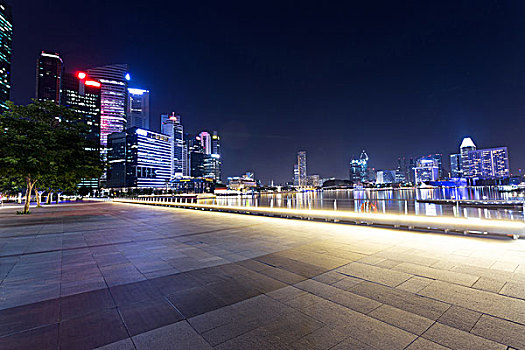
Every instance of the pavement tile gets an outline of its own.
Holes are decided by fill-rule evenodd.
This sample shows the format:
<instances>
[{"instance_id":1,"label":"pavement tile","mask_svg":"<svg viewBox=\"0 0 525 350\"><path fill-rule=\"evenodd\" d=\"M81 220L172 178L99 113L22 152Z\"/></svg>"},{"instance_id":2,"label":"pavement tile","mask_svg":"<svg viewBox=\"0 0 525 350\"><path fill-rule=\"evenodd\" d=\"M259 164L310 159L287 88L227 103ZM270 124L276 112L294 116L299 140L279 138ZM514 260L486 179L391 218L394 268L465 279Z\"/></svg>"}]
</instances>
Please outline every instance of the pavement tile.
<instances>
[{"instance_id":1,"label":"pavement tile","mask_svg":"<svg viewBox=\"0 0 525 350\"><path fill-rule=\"evenodd\" d=\"M410 263L405 262L398 265L393 269L401 271L415 275L419 276L438 280L462 285L467 286L471 286L477 281L479 277L474 275L464 274L466 273L453 272L446 270L442 270L416 264Z\"/></svg>"},{"instance_id":2,"label":"pavement tile","mask_svg":"<svg viewBox=\"0 0 525 350\"><path fill-rule=\"evenodd\" d=\"M295 285L297 288L302 289L323 298L334 302L349 308L366 314L367 313L382 305L379 302L356 294L345 291L335 287L311 280L306 281L302 282Z\"/></svg>"},{"instance_id":3,"label":"pavement tile","mask_svg":"<svg viewBox=\"0 0 525 350\"><path fill-rule=\"evenodd\" d=\"M365 281L357 285L351 289L351 292L385 304L390 305L409 312L434 320L436 320L448 309L450 305L440 301L428 298L412 293L394 288L390 288L386 286Z\"/></svg>"},{"instance_id":4,"label":"pavement tile","mask_svg":"<svg viewBox=\"0 0 525 350\"><path fill-rule=\"evenodd\" d=\"M0 349L9 350L25 350L29 349L50 350L56 350L58 347L58 324L54 324L43 327L37 328L14 334L4 337L0 337Z\"/></svg>"},{"instance_id":5,"label":"pavement tile","mask_svg":"<svg viewBox=\"0 0 525 350\"><path fill-rule=\"evenodd\" d=\"M516 323L486 315L482 315L481 317L472 330L471 333L475 334L481 337L495 341L512 347L518 349L525 349L525 325Z\"/></svg>"},{"instance_id":6,"label":"pavement tile","mask_svg":"<svg viewBox=\"0 0 525 350\"><path fill-rule=\"evenodd\" d=\"M281 339L273 334L269 331L263 328L257 328L218 345L214 346L214 349L221 350L243 350L247 349L254 350L280 349L284 350L291 349L287 344L283 343Z\"/></svg>"},{"instance_id":7,"label":"pavement tile","mask_svg":"<svg viewBox=\"0 0 525 350\"><path fill-rule=\"evenodd\" d=\"M213 294L212 292L208 291L206 287L197 287L175 293L168 296L169 301L182 313L185 318L189 318L201 314L220 308L227 305L227 303L217 295Z\"/></svg>"},{"instance_id":8,"label":"pavement tile","mask_svg":"<svg viewBox=\"0 0 525 350\"><path fill-rule=\"evenodd\" d=\"M94 312L109 308L113 308L115 305L108 289L99 289L101 290L92 291L68 296L60 299L60 319L61 321L76 317L82 316Z\"/></svg>"},{"instance_id":9,"label":"pavement tile","mask_svg":"<svg viewBox=\"0 0 525 350\"><path fill-rule=\"evenodd\" d=\"M129 337L116 308L103 311L64 321L60 324L59 339L60 348L69 349L90 349L108 344Z\"/></svg>"},{"instance_id":10,"label":"pavement tile","mask_svg":"<svg viewBox=\"0 0 525 350\"><path fill-rule=\"evenodd\" d=\"M137 282L128 284L114 286L109 289L113 298L114 298L116 305L125 305L142 301L148 301L153 299L157 299L161 297L160 291L149 281L141 281Z\"/></svg>"},{"instance_id":11,"label":"pavement tile","mask_svg":"<svg viewBox=\"0 0 525 350\"><path fill-rule=\"evenodd\" d=\"M432 281L433 280L425 277L415 276L395 287L398 289L404 290L409 292L416 293L416 294L425 287L429 285Z\"/></svg>"},{"instance_id":12,"label":"pavement tile","mask_svg":"<svg viewBox=\"0 0 525 350\"><path fill-rule=\"evenodd\" d=\"M393 287L397 286L413 276L407 273L406 273L361 263L357 262L354 262L337 269L337 271L350 276L355 277L369 281L382 284Z\"/></svg>"},{"instance_id":13,"label":"pavement tile","mask_svg":"<svg viewBox=\"0 0 525 350\"><path fill-rule=\"evenodd\" d=\"M373 347L379 348L398 349L402 349L412 342L417 336L373 318L349 309L329 301L321 301L301 310L306 314L320 321L346 331L348 336L360 340Z\"/></svg>"},{"instance_id":14,"label":"pavement tile","mask_svg":"<svg viewBox=\"0 0 525 350\"><path fill-rule=\"evenodd\" d=\"M132 336L149 331L150 330L181 321L183 317L173 306L163 299L158 299L156 300L151 300L143 301L133 304L127 304L119 307L120 312L130 335Z\"/></svg>"},{"instance_id":15,"label":"pavement tile","mask_svg":"<svg viewBox=\"0 0 525 350\"><path fill-rule=\"evenodd\" d=\"M455 328L463 331L470 332L471 330L481 317L481 313L458 306L453 305L437 320L441 323Z\"/></svg>"},{"instance_id":16,"label":"pavement tile","mask_svg":"<svg viewBox=\"0 0 525 350\"><path fill-rule=\"evenodd\" d=\"M335 271L330 271L314 277L313 276L313 280L323 283L331 285L347 277L347 276L344 275Z\"/></svg>"},{"instance_id":17,"label":"pavement tile","mask_svg":"<svg viewBox=\"0 0 525 350\"><path fill-rule=\"evenodd\" d=\"M389 324L414 334L419 335L426 331L434 322L434 321L412 313L384 304L367 314L370 316Z\"/></svg>"},{"instance_id":18,"label":"pavement tile","mask_svg":"<svg viewBox=\"0 0 525 350\"><path fill-rule=\"evenodd\" d=\"M451 349L421 337L419 337L405 349L410 350L444 350Z\"/></svg>"},{"instance_id":19,"label":"pavement tile","mask_svg":"<svg viewBox=\"0 0 525 350\"><path fill-rule=\"evenodd\" d=\"M206 350L213 348L185 321L181 321L176 323L169 325L140 334L133 337L137 350L166 349L166 350L177 349Z\"/></svg>"},{"instance_id":20,"label":"pavement tile","mask_svg":"<svg viewBox=\"0 0 525 350\"><path fill-rule=\"evenodd\" d=\"M523 283L519 283L507 282L501 289L499 292L501 294L521 299L525 299L525 284Z\"/></svg>"},{"instance_id":21,"label":"pavement tile","mask_svg":"<svg viewBox=\"0 0 525 350\"><path fill-rule=\"evenodd\" d=\"M418 293L421 295L474 310L481 313L485 313L520 323L525 324L525 301L497 294L448 283L439 281L435 281Z\"/></svg>"},{"instance_id":22,"label":"pavement tile","mask_svg":"<svg viewBox=\"0 0 525 350\"><path fill-rule=\"evenodd\" d=\"M98 350L134 350L136 349L130 337L126 339L123 339L119 341L112 343L106 345L101 347L95 348Z\"/></svg>"},{"instance_id":23,"label":"pavement tile","mask_svg":"<svg viewBox=\"0 0 525 350\"><path fill-rule=\"evenodd\" d=\"M462 331L446 325L436 322L433 326L422 335L422 337L455 350L477 350L479 349L488 350L495 349L506 350L507 346L483 338L467 332Z\"/></svg>"},{"instance_id":24,"label":"pavement tile","mask_svg":"<svg viewBox=\"0 0 525 350\"><path fill-rule=\"evenodd\" d=\"M323 350L330 349L348 337L346 330L338 329L332 326L324 326L320 328L294 342L290 346L295 350Z\"/></svg>"},{"instance_id":25,"label":"pavement tile","mask_svg":"<svg viewBox=\"0 0 525 350\"><path fill-rule=\"evenodd\" d=\"M59 322L59 303L56 299L54 300L44 301L32 304L20 306L8 309L0 310L0 336L4 336L9 334L16 333L33 328L49 325Z\"/></svg>"},{"instance_id":26,"label":"pavement tile","mask_svg":"<svg viewBox=\"0 0 525 350\"><path fill-rule=\"evenodd\" d=\"M480 277L476 283L472 286L473 288L487 291L495 293L497 293L502 289L505 284L505 282L504 281L492 279L484 277Z\"/></svg>"}]
</instances>

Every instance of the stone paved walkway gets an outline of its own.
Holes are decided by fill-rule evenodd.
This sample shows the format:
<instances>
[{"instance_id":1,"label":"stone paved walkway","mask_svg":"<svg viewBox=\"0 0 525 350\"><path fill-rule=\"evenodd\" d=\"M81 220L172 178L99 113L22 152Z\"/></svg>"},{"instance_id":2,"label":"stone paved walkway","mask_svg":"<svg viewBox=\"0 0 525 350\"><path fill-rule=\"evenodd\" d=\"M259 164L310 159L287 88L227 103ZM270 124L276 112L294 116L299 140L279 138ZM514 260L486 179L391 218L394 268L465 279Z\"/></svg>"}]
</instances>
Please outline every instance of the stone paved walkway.
<instances>
[{"instance_id":1,"label":"stone paved walkway","mask_svg":"<svg viewBox=\"0 0 525 350\"><path fill-rule=\"evenodd\" d=\"M513 241L400 231L356 226L110 203L83 203L35 209L33 215L20 217L7 210L0 211L0 349L212 349L513 349L525 349L525 240Z\"/></svg>"}]
</instances>

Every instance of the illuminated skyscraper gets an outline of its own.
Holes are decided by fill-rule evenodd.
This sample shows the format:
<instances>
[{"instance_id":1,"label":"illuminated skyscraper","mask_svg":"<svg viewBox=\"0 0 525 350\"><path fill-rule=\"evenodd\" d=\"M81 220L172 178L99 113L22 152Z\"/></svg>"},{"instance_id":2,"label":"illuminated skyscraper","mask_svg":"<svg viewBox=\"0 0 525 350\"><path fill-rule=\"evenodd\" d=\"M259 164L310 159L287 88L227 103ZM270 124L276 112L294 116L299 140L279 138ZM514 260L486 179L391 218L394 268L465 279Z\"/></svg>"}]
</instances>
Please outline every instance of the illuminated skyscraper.
<instances>
[{"instance_id":1,"label":"illuminated skyscraper","mask_svg":"<svg viewBox=\"0 0 525 350\"><path fill-rule=\"evenodd\" d=\"M203 148L204 153L207 154L212 154L212 137L209 132L205 131L202 131L199 135L200 141Z\"/></svg>"},{"instance_id":2,"label":"illuminated skyscraper","mask_svg":"<svg viewBox=\"0 0 525 350\"><path fill-rule=\"evenodd\" d=\"M467 178L492 179L497 178L497 179L509 177L510 175L510 171L507 147L501 147L486 149L477 149L471 138L467 137L462 142L460 147L461 167L461 176ZM454 166L457 159L458 155L451 155L451 163L454 172L458 165Z\"/></svg>"},{"instance_id":3,"label":"illuminated skyscraper","mask_svg":"<svg viewBox=\"0 0 525 350\"><path fill-rule=\"evenodd\" d=\"M43 51L37 61L36 74L36 99L43 101L51 101L60 104L62 83L63 67L64 67L62 58L56 53L47 53Z\"/></svg>"},{"instance_id":4,"label":"illuminated skyscraper","mask_svg":"<svg viewBox=\"0 0 525 350\"><path fill-rule=\"evenodd\" d=\"M481 149L468 152L469 163L470 167L469 172L469 177L482 178L482 179L497 178L506 178L510 176L510 173L507 147L497 147L499 148Z\"/></svg>"},{"instance_id":5,"label":"illuminated skyscraper","mask_svg":"<svg viewBox=\"0 0 525 350\"><path fill-rule=\"evenodd\" d=\"M368 181L367 171L369 158L364 149L361 154L359 159L355 158L350 161L350 180L355 184L361 184Z\"/></svg>"},{"instance_id":6,"label":"illuminated skyscraper","mask_svg":"<svg viewBox=\"0 0 525 350\"><path fill-rule=\"evenodd\" d=\"M62 84L61 104L79 113L83 116L85 122L89 127L90 131L88 137L99 144L100 136L101 101L101 83L92 79L84 72L79 72L76 74L64 73L62 77Z\"/></svg>"},{"instance_id":7,"label":"illuminated skyscraper","mask_svg":"<svg viewBox=\"0 0 525 350\"><path fill-rule=\"evenodd\" d=\"M108 141L108 159L109 165L108 174L107 187L112 188L126 187L131 188L166 188L167 184L171 177L171 144L168 136L151 131L137 128L129 128L124 132L109 134Z\"/></svg>"},{"instance_id":8,"label":"illuminated skyscraper","mask_svg":"<svg viewBox=\"0 0 525 350\"><path fill-rule=\"evenodd\" d=\"M301 187L306 187L307 185L307 176L306 155L306 151L299 151L297 154L297 162L298 186Z\"/></svg>"},{"instance_id":9,"label":"illuminated skyscraper","mask_svg":"<svg viewBox=\"0 0 525 350\"><path fill-rule=\"evenodd\" d=\"M101 82L101 130L100 143L104 148L107 144L107 136L114 132L120 132L124 130L126 126L127 98L127 88L129 77L127 64L113 64L89 69L87 72L90 77Z\"/></svg>"},{"instance_id":10,"label":"illuminated skyscraper","mask_svg":"<svg viewBox=\"0 0 525 350\"><path fill-rule=\"evenodd\" d=\"M469 155L468 157L469 152L474 151L476 150L476 146L473 141L470 137L465 137L462 142L460 146L461 164L462 175L465 177L471 177L471 171L470 162Z\"/></svg>"},{"instance_id":11,"label":"illuminated skyscraper","mask_svg":"<svg viewBox=\"0 0 525 350\"><path fill-rule=\"evenodd\" d=\"M136 127L146 129L150 129L150 114L149 91L141 89L133 88L128 88L127 120L126 128L132 127Z\"/></svg>"},{"instance_id":12,"label":"illuminated skyscraper","mask_svg":"<svg viewBox=\"0 0 525 350\"><path fill-rule=\"evenodd\" d=\"M451 173L450 173L452 178L458 178L462 177L461 162L461 155L459 154L452 154L451 156L450 154Z\"/></svg>"},{"instance_id":13,"label":"illuminated skyscraper","mask_svg":"<svg viewBox=\"0 0 525 350\"><path fill-rule=\"evenodd\" d=\"M187 166L187 162L184 162L184 135L183 126L181 123L181 117L174 112L170 115L166 114L161 116L161 133L170 136L173 148L173 176L178 177L184 176L187 172L184 167Z\"/></svg>"},{"instance_id":14,"label":"illuminated skyscraper","mask_svg":"<svg viewBox=\"0 0 525 350\"><path fill-rule=\"evenodd\" d=\"M6 101L10 99L11 79L11 67L12 45L12 37L13 29L12 24L11 7L3 0L0 3L0 112L7 110Z\"/></svg>"},{"instance_id":15,"label":"illuminated skyscraper","mask_svg":"<svg viewBox=\"0 0 525 350\"><path fill-rule=\"evenodd\" d=\"M84 72L78 72L77 74L65 73L62 76L62 82L61 104L69 108L82 115L84 121L89 128L88 139L93 140L93 146L99 151L100 139L100 126L101 104L101 83L92 79ZM99 178L89 178L83 179L79 185L81 187L85 187L94 189L99 187Z\"/></svg>"}]
</instances>

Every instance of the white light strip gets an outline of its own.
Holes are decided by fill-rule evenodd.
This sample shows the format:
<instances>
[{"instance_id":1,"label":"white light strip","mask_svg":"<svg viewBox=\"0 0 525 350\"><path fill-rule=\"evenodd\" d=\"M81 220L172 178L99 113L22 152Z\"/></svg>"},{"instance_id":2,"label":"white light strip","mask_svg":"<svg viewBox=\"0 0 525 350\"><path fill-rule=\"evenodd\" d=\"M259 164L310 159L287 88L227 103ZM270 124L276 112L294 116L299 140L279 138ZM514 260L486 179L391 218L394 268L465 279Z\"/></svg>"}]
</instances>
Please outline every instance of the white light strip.
<instances>
[{"instance_id":1,"label":"white light strip","mask_svg":"<svg viewBox=\"0 0 525 350\"><path fill-rule=\"evenodd\" d=\"M410 215L394 214L362 213L358 213L345 211L307 210L279 208L257 207L224 206L192 203L181 203L124 199L113 199L114 202L145 204L157 204L167 206L186 208L194 208L241 213L251 213L269 215L278 215L292 217L300 217L318 219L332 220L381 225L412 227L423 229L437 229L446 231L450 230L462 232L475 232L506 235L514 235L525 236L525 222L501 220L485 220L473 218L431 217Z\"/></svg>"}]
</instances>

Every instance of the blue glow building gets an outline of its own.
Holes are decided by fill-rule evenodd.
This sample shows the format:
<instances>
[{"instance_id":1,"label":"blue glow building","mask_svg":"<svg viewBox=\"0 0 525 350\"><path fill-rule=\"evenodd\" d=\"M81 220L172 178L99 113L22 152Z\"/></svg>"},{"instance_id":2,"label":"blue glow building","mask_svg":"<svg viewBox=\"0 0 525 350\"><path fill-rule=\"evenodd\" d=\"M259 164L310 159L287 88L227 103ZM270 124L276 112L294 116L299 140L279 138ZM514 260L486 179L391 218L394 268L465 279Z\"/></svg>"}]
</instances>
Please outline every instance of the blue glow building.
<instances>
[{"instance_id":1,"label":"blue glow building","mask_svg":"<svg viewBox=\"0 0 525 350\"><path fill-rule=\"evenodd\" d=\"M172 173L172 145L169 136L148 130L137 128L128 128L125 132L113 133L108 136L108 177L106 187L111 188L166 188Z\"/></svg>"}]
</instances>

